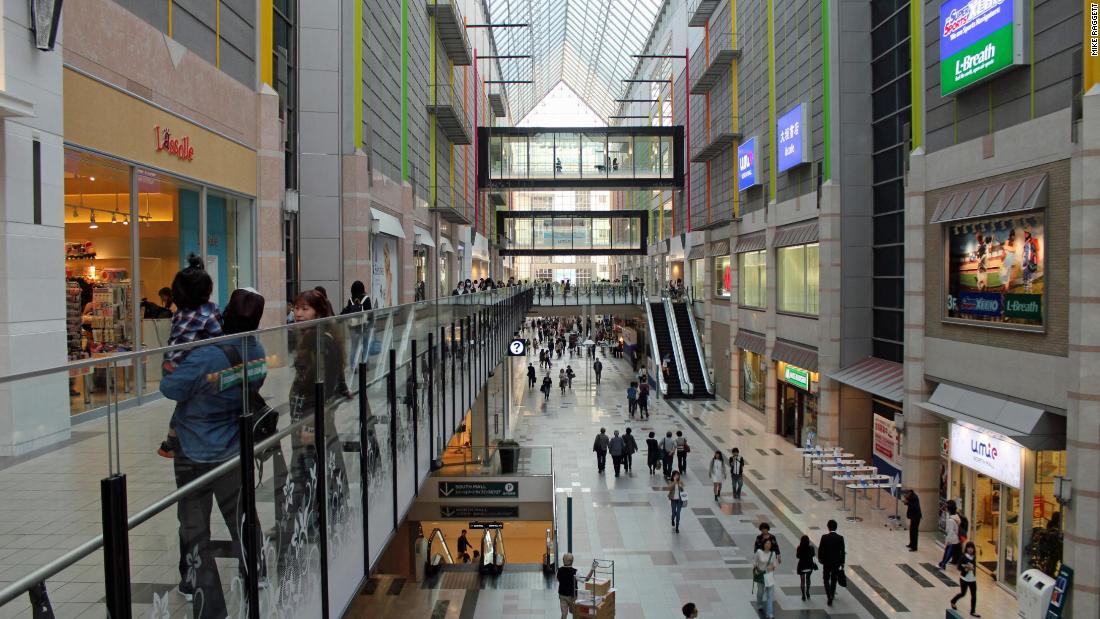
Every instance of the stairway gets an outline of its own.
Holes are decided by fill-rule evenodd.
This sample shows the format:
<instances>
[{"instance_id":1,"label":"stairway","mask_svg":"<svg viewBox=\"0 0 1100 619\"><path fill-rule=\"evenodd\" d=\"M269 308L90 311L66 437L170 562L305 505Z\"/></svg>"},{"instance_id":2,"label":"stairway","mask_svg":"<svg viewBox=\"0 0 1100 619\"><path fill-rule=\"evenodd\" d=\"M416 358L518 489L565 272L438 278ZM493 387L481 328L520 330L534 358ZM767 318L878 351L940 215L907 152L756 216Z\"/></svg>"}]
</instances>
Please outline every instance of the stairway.
<instances>
[{"instance_id":1,"label":"stairway","mask_svg":"<svg viewBox=\"0 0 1100 619\"><path fill-rule=\"evenodd\" d=\"M684 362L688 377L694 388L693 398L712 398L715 394L707 392L705 375L706 369L702 364L701 358L696 345L696 335L693 330L689 313L691 308L689 303L679 302L672 302L675 318L681 341L681 347L684 357Z\"/></svg>"},{"instance_id":2,"label":"stairway","mask_svg":"<svg viewBox=\"0 0 1100 619\"><path fill-rule=\"evenodd\" d=\"M666 398L682 398L687 397L682 391L675 361L675 355L667 316L663 304L659 302L649 302L652 318L654 333L658 348L657 368L660 372L661 362L666 356L673 361L669 363L670 370Z\"/></svg>"}]
</instances>

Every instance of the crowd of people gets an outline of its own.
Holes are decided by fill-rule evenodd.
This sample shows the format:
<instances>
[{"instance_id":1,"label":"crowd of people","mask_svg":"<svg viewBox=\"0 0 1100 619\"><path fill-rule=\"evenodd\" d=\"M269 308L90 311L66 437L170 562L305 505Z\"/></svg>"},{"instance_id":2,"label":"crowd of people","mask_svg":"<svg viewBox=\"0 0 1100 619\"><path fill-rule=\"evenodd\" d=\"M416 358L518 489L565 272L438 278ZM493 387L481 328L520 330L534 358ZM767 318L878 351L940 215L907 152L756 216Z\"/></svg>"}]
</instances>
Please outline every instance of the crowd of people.
<instances>
[{"instance_id":1,"label":"crowd of people","mask_svg":"<svg viewBox=\"0 0 1100 619\"><path fill-rule=\"evenodd\" d=\"M451 295L455 296L517 286L527 284L526 280L521 282L510 276L507 281L488 278L466 279L462 281L452 290Z\"/></svg>"}]
</instances>

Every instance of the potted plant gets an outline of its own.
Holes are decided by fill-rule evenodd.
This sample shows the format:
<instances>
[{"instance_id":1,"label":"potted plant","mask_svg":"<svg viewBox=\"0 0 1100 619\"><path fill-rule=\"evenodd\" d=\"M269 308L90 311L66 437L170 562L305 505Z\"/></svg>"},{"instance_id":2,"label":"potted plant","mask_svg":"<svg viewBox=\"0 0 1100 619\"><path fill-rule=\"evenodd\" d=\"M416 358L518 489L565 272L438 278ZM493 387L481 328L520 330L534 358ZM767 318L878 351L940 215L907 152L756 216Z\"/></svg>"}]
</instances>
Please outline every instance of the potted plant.
<instances>
[{"instance_id":1,"label":"potted plant","mask_svg":"<svg viewBox=\"0 0 1100 619\"><path fill-rule=\"evenodd\" d=\"M1061 530L1052 528L1035 528L1032 532L1031 540L1024 550L1030 558L1030 565L1035 568L1052 577L1057 577L1058 569L1062 559L1063 549L1063 538Z\"/></svg>"},{"instance_id":2,"label":"potted plant","mask_svg":"<svg viewBox=\"0 0 1100 619\"><path fill-rule=\"evenodd\" d=\"M505 439L498 442L497 446L501 464L501 474L512 474L516 472L516 467L518 459L519 443L512 439Z\"/></svg>"}]
</instances>

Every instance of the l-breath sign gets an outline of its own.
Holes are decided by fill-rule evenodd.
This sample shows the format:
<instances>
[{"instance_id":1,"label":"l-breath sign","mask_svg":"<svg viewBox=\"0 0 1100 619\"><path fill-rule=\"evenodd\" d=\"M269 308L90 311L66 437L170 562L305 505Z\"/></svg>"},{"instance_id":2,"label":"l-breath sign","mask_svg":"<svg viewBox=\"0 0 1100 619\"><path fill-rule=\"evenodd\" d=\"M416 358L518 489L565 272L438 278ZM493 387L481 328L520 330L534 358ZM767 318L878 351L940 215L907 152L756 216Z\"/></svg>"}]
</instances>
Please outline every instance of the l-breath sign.
<instances>
[{"instance_id":1,"label":"l-breath sign","mask_svg":"<svg viewBox=\"0 0 1100 619\"><path fill-rule=\"evenodd\" d=\"M941 91L942 96L956 92L1014 65L1023 63L1023 15L1022 0L948 0L941 5L939 14Z\"/></svg>"}]
</instances>

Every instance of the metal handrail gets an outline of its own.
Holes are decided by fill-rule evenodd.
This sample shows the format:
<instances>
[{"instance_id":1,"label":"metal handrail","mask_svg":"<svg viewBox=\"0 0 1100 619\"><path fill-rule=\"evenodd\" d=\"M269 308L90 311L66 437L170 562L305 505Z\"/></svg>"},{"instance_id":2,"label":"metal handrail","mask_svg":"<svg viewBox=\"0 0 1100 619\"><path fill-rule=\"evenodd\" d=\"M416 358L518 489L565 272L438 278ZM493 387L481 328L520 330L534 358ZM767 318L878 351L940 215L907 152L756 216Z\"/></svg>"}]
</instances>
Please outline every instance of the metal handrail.
<instances>
[{"instance_id":1,"label":"metal handrail","mask_svg":"<svg viewBox=\"0 0 1100 619\"><path fill-rule=\"evenodd\" d=\"M690 395L694 395L694 384L687 378L686 366L680 335L677 323L670 299L666 297L661 300L664 307L673 346L673 355L679 376L679 380L683 393Z\"/></svg>"},{"instance_id":2,"label":"metal handrail","mask_svg":"<svg viewBox=\"0 0 1100 619\"><path fill-rule=\"evenodd\" d=\"M694 315L694 304L690 302L685 305L692 331L693 342L695 346L696 353L704 379L704 387L708 394L714 394L712 383L701 344L700 333Z\"/></svg>"},{"instance_id":3,"label":"metal handrail","mask_svg":"<svg viewBox=\"0 0 1100 619\"><path fill-rule=\"evenodd\" d=\"M658 388L662 394L667 395L668 391L668 386L664 379L663 373L660 370L659 361L660 363L660 352L654 326L654 320L651 303L647 300L645 304L647 324L651 350L655 355L651 354L650 357L658 360L657 373L656 371Z\"/></svg>"},{"instance_id":4,"label":"metal handrail","mask_svg":"<svg viewBox=\"0 0 1100 619\"><path fill-rule=\"evenodd\" d=\"M438 527L433 529L427 540L428 547L427 558L428 563L432 565L433 559L431 551L433 540L438 538L443 548L443 555L449 564L454 564L455 562L443 533Z\"/></svg>"},{"instance_id":5,"label":"metal handrail","mask_svg":"<svg viewBox=\"0 0 1100 619\"><path fill-rule=\"evenodd\" d=\"M284 331L289 332L348 322L356 325L373 321L419 307L435 305L450 305L457 307L482 304L472 299L492 299L499 295L502 301L527 290L531 286L514 286L509 288L489 290L467 295L445 296L429 301L421 301L389 307L289 324L263 328L248 332L221 336L198 341L112 354L105 357L79 360L49 367L0 377L0 384L40 377L69 371L139 360L160 354L237 341L244 335L259 337ZM503 295L500 290L510 291L511 294Z\"/></svg>"}]
</instances>

